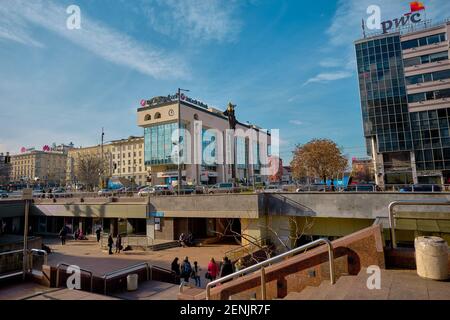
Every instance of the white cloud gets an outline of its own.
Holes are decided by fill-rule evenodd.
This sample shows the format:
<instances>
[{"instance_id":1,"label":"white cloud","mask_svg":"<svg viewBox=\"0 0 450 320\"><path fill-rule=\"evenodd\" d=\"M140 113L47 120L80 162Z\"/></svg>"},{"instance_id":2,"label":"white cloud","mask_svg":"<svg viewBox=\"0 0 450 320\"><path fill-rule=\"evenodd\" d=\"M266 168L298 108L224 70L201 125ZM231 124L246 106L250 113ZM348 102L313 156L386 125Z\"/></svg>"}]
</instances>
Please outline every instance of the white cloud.
<instances>
[{"instance_id":1,"label":"white cloud","mask_svg":"<svg viewBox=\"0 0 450 320\"><path fill-rule=\"evenodd\" d=\"M150 21L153 28L160 33L178 38L188 38L188 40L209 41L216 41L221 42L234 41L241 28L242 24L240 20L236 18L236 10L240 4L238 1L208 0L153 0L149 3L143 4L144 10Z\"/></svg>"},{"instance_id":2,"label":"white cloud","mask_svg":"<svg viewBox=\"0 0 450 320\"><path fill-rule=\"evenodd\" d=\"M182 78L187 74L186 67L180 58L166 53L148 44L144 45L139 43L130 37L107 26L89 18L81 7L81 30L70 30L66 28L66 20L68 16L63 7L46 0L27 1L21 0L1 0L0 5L0 12L2 16L0 23L0 37L22 43L28 43L34 45L40 45L37 41L31 39L30 33L33 26L37 26L49 30L104 59L117 64L128 67L147 75L157 78Z\"/></svg>"},{"instance_id":3,"label":"white cloud","mask_svg":"<svg viewBox=\"0 0 450 320\"><path fill-rule=\"evenodd\" d=\"M337 71L339 72L324 73L320 73L314 77L311 78L307 80L304 84L305 85L312 83L318 83L334 81L343 79L351 77L353 75L351 72L345 71Z\"/></svg>"},{"instance_id":4,"label":"white cloud","mask_svg":"<svg viewBox=\"0 0 450 320\"><path fill-rule=\"evenodd\" d=\"M345 63L345 62L340 59L332 58L326 58L319 62L319 64L321 67L332 68L337 67L341 67L346 64Z\"/></svg>"},{"instance_id":5,"label":"white cloud","mask_svg":"<svg viewBox=\"0 0 450 320\"><path fill-rule=\"evenodd\" d=\"M303 122L299 120L290 120L289 123L295 125L299 126L304 124L303 123Z\"/></svg>"}]
</instances>

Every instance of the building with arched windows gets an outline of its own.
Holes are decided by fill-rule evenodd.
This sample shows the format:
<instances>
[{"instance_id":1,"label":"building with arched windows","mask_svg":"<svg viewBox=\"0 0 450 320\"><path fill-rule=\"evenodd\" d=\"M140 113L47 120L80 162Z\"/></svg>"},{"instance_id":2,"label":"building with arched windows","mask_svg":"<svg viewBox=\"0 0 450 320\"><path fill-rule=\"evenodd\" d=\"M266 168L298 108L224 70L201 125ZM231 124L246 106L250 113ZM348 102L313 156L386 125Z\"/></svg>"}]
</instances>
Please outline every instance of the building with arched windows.
<instances>
[{"instance_id":1,"label":"building with arched windows","mask_svg":"<svg viewBox=\"0 0 450 320\"><path fill-rule=\"evenodd\" d=\"M151 167L152 179L152 184L176 184L178 180L178 165L180 161L182 179L188 184L202 185L211 185L223 182L259 183L267 181L268 175L264 175L264 169L268 164L267 158L270 150L271 138L267 131L253 125L237 122L236 131L231 133L228 118L222 111L181 94L179 110L177 95L143 100L137 111L138 115L137 124L144 129L144 138L145 164ZM177 138L178 128L182 129Z\"/></svg>"}]
</instances>

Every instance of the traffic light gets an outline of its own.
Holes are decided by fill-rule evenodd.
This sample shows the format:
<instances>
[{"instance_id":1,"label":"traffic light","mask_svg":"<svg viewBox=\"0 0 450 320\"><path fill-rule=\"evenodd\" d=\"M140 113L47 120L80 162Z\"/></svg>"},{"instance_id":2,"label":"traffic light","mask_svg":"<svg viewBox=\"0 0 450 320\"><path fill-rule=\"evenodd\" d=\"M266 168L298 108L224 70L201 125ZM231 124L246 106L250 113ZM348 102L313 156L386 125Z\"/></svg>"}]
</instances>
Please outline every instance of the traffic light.
<instances>
[{"instance_id":1,"label":"traffic light","mask_svg":"<svg viewBox=\"0 0 450 320\"><path fill-rule=\"evenodd\" d=\"M11 157L8 155L7 154L4 158L4 162L5 164L9 164L11 161Z\"/></svg>"},{"instance_id":2,"label":"traffic light","mask_svg":"<svg viewBox=\"0 0 450 320\"><path fill-rule=\"evenodd\" d=\"M147 182L150 183L152 182L152 177L151 176L147 176Z\"/></svg>"}]
</instances>

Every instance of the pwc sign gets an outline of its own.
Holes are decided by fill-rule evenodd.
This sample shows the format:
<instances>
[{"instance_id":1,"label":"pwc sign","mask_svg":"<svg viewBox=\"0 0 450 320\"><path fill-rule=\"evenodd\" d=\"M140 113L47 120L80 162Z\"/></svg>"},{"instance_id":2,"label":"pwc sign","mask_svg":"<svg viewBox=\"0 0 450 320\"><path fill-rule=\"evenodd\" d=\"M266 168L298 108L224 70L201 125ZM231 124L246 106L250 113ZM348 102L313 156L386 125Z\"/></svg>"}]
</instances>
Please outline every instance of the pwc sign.
<instances>
[{"instance_id":1,"label":"pwc sign","mask_svg":"<svg viewBox=\"0 0 450 320\"><path fill-rule=\"evenodd\" d=\"M425 6L420 1L415 1L410 3L410 12L403 15L402 17L391 20L388 20L381 22L381 8L377 6L372 5L367 9L367 13L371 15L367 21L367 25L369 29L381 29L384 35L393 29L398 29L410 23L418 23L422 21L422 11L425 10Z\"/></svg>"}]
</instances>

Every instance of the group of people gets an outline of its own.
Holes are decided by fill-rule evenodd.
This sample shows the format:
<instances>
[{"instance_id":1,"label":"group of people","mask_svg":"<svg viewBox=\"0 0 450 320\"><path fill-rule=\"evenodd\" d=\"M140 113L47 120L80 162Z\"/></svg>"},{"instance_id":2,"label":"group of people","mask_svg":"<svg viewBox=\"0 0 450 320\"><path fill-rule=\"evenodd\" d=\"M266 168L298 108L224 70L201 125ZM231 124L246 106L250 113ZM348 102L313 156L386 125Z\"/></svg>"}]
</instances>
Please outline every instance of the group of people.
<instances>
[{"instance_id":1,"label":"group of people","mask_svg":"<svg viewBox=\"0 0 450 320\"><path fill-rule=\"evenodd\" d=\"M193 237L192 233L188 233L187 235L183 233L181 233L179 239L180 246L184 247L191 246L195 243L193 241Z\"/></svg>"},{"instance_id":2,"label":"group of people","mask_svg":"<svg viewBox=\"0 0 450 320\"><path fill-rule=\"evenodd\" d=\"M191 278L194 280L197 287L201 287L201 277L200 272L202 269L198 266L198 262L194 260L194 265L192 266L187 256L186 256L180 265L178 256L173 261L171 265L171 269L175 274L179 276L181 280L185 283L189 283ZM233 273L244 266L240 259L236 264L236 270L229 258L225 256L220 264L216 263L215 259L211 258L208 264L206 273L205 274L205 280L213 281L219 278L222 278Z\"/></svg>"},{"instance_id":3,"label":"group of people","mask_svg":"<svg viewBox=\"0 0 450 320\"><path fill-rule=\"evenodd\" d=\"M122 237L119 233L118 235L115 243L115 253L120 253L123 248L122 243ZM108 237L108 242L109 254L112 255L113 253L112 249L114 245L114 240L112 234L110 233Z\"/></svg>"},{"instance_id":4,"label":"group of people","mask_svg":"<svg viewBox=\"0 0 450 320\"><path fill-rule=\"evenodd\" d=\"M68 226L63 226L59 232L59 236L61 241L61 244L64 245L66 244L67 237L69 233L70 230ZM86 240L87 238L81 229L77 229L74 234L74 240ZM29 234L31 234L31 228L29 231Z\"/></svg>"}]
</instances>

